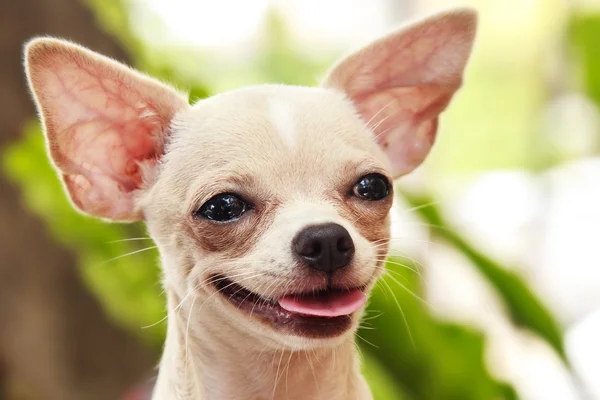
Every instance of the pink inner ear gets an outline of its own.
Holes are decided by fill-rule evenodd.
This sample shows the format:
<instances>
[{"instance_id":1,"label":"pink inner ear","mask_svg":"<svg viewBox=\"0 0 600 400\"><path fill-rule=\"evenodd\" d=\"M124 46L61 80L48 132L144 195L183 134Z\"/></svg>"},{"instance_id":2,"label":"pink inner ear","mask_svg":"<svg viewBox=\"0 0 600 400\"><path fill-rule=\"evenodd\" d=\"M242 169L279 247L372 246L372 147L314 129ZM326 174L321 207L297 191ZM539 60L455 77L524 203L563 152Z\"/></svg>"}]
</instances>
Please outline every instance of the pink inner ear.
<instances>
[{"instance_id":1,"label":"pink inner ear","mask_svg":"<svg viewBox=\"0 0 600 400\"><path fill-rule=\"evenodd\" d=\"M384 38L378 42L371 48L365 49L361 56L354 58L352 68L354 74L349 71L341 76L340 84L350 93L359 96L388 89L436 83L441 84L456 83L461 77L464 66L463 54L460 50L455 54L449 54L457 44L461 44L462 38L457 38L454 31L457 28L450 23L419 26L396 37Z\"/></svg>"},{"instance_id":2,"label":"pink inner ear","mask_svg":"<svg viewBox=\"0 0 600 400\"><path fill-rule=\"evenodd\" d=\"M376 135L376 139L391 161L394 175L399 176L410 172L424 160L434 142L440 113L446 108L452 97L461 84L463 72L470 54L475 32L476 14L468 10L458 10L437 15L402 29L378 40L349 56L332 69L324 82L324 86L342 89L356 106L362 117Z\"/></svg>"},{"instance_id":3,"label":"pink inner ear","mask_svg":"<svg viewBox=\"0 0 600 400\"><path fill-rule=\"evenodd\" d=\"M330 72L325 84L343 89L353 98L388 89L403 87L412 87L424 84L433 84L455 86L459 85L472 48L476 26L476 14L469 10L457 10L446 13L442 13L403 28L380 39L343 60Z\"/></svg>"},{"instance_id":4,"label":"pink inner ear","mask_svg":"<svg viewBox=\"0 0 600 400\"><path fill-rule=\"evenodd\" d=\"M421 86L398 88L379 92L359 98L355 101L362 116L368 123L368 127L374 132L376 141L389 156L395 176L403 175L411 171L425 159L435 141L439 114L447 105L450 100L453 90L449 88L432 85L421 85Z\"/></svg>"},{"instance_id":5,"label":"pink inner ear","mask_svg":"<svg viewBox=\"0 0 600 400\"><path fill-rule=\"evenodd\" d=\"M133 93L131 88L124 87L124 82L115 80L102 79L79 66L78 68L65 68L53 71L55 78L53 84L48 85L49 95L54 98L54 103L58 108L55 112L62 117L54 121L58 125L53 127L56 134L52 141L53 149L62 157L56 160L63 172L87 175L88 172L106 174L122 185L123 190L130 191L138 187L141 181L137 163L144 160L156 158L154 130L157 130L156 111L152 105L145 102L138 93Z\"/></svg>"},{"instance_id":6,"label":"pink inner ear","mask_svg":"<svg viewBox=\"0 0 600 400\"><path fill-rule=\"evenodd\" d=\"M132 219L134 206L133 191L141 187L142 179L139 163L154 163L162 150L162 134L169 121L156 107L153 100L143 95L126 76L122 78L102 65L93 65L77 62L46 70L43 92L44 112L50 148L54 161L63 174L64 180L74 202L83 210L89 213L115 219Z\"/></svg>"}]
</instances>

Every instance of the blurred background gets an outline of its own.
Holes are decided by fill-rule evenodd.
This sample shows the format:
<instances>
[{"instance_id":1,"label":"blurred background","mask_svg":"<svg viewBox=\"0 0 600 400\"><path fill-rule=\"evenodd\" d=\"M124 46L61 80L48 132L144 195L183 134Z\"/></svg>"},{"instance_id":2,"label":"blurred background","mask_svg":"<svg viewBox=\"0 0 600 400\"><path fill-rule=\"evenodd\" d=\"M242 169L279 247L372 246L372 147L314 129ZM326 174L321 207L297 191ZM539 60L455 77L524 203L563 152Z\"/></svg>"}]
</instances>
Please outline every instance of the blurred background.
<instances>
[{"instance_id":1,"label":"blurred background","mask_svg":"<svg viewBox=\"0 0 600 400\"><path fill-rule=\"evenodd\" d=\"M142 225L110 225L81 216L72 210L46 157L42 136L22 74L21 53L23 42L38 34L66 37L190 91L190 102L241 85L266 82L315 85L335 58L410 18L454 6L473 6L480 11L480 32L464 86L442 119L438 142L427 162L412 175L398 181L398 199L393 211L394 239L386 278L377 286L359 337L364 369L377 400L467 400L506 399L541 400L600 400L600 41L600 0L150 0L1 0L0 9L0 400L136 400L151 380L165 334L165 313L157 254Z\"/></svg>"}]
</instances>

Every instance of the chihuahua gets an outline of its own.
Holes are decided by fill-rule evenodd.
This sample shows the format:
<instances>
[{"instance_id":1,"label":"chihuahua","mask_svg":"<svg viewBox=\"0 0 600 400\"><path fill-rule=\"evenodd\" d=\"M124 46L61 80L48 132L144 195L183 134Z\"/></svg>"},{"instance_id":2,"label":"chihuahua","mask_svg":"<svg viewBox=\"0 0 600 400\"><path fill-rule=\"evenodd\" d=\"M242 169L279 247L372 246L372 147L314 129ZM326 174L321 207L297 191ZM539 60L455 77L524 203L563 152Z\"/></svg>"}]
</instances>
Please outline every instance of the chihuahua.
<instances>
[{"instance_id":1,"label":"chihuahua","mask_svg":"<svg viewBox=\"0 0 600 400\"><path fill-rule=\"evenodd\" d=\"M360 370L354 336L370 289L384 272L390 237L390 210L393 200L393 180L412 171L425 159L435 140L439 116L460 86L476 33L476 13L468 8L444 12L402 27L344 58L332 67L318 88L277 85L252 86L221 94L189 105L186 94L71 42L50 38L35 38L25 46L25 66L29 84L40 114L50 156L75 207L86 214L112 221L144 221L160 252L168 313L167 337L153 396L153 400L368 399L373 398Z\"/></svg>"}]
</instances>

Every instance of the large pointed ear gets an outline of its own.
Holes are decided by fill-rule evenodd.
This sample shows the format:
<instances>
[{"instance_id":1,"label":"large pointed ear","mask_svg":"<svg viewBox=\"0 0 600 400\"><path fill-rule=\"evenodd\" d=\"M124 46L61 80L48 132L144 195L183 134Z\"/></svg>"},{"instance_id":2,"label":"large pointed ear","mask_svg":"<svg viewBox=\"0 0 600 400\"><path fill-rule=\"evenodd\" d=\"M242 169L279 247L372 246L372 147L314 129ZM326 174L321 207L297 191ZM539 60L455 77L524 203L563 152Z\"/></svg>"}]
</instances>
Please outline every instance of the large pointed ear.
<instances>
[{"instance_id":1,"label":"large pointed ear","mask_svg":"<svg viewBox=\"0 0 600 400\"><path fill-rule=\"evenodd\" d=\"M172 88L133 70L117 62L74 44L57 39L41 38L29 42L25 48L25 66L29 84L34 96L44 128L50 156L56 167L74 204L82 211L91 215L117 221L134 221L142 218L141 212L135 207L135 195L147 182L143 182L142 169L152 168L162 153L164 144L170 128L170 123L176 113L188 105L187 98Z\"/></svg>"},{"instance_id":2,"label":"large pointed ear","mask_svg":"<svg viewBox=\"0 0 600 400\"><path fill-rule=\"evenodd\" d=\"M323 82L323 86L342 90L353 101L361 116L373 131L379 144L389 157L395 177L411 172L424 160L435 140L439 114L446 108L454 94L461 85L463 73L473 46L477 20L476 13L469 9L458 9L433 16L400 29L376 41L343 59L332 68Z\"/></svg>"}]
</instances>

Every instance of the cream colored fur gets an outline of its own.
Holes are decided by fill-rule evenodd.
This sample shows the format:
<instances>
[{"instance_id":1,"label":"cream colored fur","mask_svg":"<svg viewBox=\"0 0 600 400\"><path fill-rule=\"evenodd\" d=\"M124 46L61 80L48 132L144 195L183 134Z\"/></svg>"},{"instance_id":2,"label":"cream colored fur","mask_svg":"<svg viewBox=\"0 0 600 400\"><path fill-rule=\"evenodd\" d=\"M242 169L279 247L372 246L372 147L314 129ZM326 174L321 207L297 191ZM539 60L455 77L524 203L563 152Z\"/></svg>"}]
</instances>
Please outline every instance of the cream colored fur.
<instances>
[{"instance_id":1,"label":"cream colored fur","mask_svg":"<svg viewBox=\"0 0 600 400\"><path fill-rule=\"evenodd\" d=\"M160 251L168 303L168 333L153 400L257 400L261 399L364 400L372 397L360 369L353 336L360 320L360 311L351 315L352 327L333 337L311 338L272 326L235 307L209 283L209 276L222 275L266 298L277 298L289 293L324 288L324 278L298 265L289 249L295 234L308 225L333 222L343 226L350 233L356 249L352 263L335 277L336 286L363 287L367 293L381 274L388 246L391 199L368 203L352 197L352 185L363 175L378 172L391 180L414 169L422 162L434 142L439 115L461 84L474 37L476 14L463 9L443 13L404 27L346 57L329 72L321 88L266 85L245 88L211 97L191 106L177 90L81 47L61 40L45 38L32 40L26 47L26 70L44 127L52 159L75 206L88 214L116 221L144 220ZM241 193L257 206L245 216L233 223L217 224L194 217L194 211L217 193Z\"/></svg>"}]
</instances>

